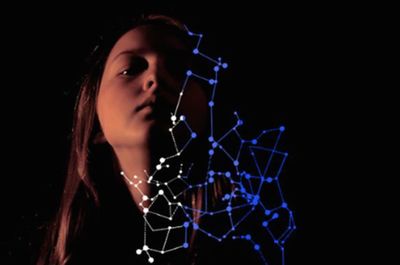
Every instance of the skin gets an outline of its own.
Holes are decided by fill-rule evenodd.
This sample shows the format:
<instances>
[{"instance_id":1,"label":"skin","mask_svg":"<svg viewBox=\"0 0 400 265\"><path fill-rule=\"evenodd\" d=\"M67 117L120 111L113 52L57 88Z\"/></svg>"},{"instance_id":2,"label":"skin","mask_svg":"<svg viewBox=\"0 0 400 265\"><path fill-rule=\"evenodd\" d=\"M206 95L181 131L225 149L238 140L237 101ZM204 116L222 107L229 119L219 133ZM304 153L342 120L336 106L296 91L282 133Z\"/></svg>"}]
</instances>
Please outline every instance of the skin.
<instances>
[{"instance_id":1,"label":"skin","mask_svg":"<svg viewBox=\"0 0 400 265\"><path fill-rule=\"evenodd\" d=\"M116 42L107 59L100 86L96 107L99 120L105 138L112 147L118 159L121 169L131 180L135 174L140 179L148 179L144 171L152 172L151 166L152 158L161 158L162 147L153 144L171 140L168 130L171 125L170 116L176 105L183 82L184 74L187 69L186 61L188 56L187 50L182 42L164 26L147 25L137 27L127 32ZM207 108L207 98L203 89L196 82L190 82L190 86L185 91L178 113L184 114L193 130L200 135L205 131ZM136 189L128 185L132 196L137 205L141 202L142 196ZM151 194L149 185L144 181L140 188L144 194Z\"/></svg>"}]
</instances>

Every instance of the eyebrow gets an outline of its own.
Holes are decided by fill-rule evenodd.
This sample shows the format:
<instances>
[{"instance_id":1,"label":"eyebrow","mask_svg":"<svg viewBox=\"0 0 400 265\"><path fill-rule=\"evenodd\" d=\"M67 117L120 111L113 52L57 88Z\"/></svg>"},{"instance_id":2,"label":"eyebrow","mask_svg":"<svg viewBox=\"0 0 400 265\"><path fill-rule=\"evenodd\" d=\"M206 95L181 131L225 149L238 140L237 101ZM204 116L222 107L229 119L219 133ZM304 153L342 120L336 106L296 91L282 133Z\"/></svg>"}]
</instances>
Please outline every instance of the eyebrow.
<instances>
[{"instance_id":1,"label":"eyebrow","mask_svg":"<svg viewBox=\"0 0 400 265\"><path fill-rule=\"evenodd\" d=\"M132 49L124 51L123 51L115 56L111 61L111 63L115 62L116 60L122 56L127 55L134 55L141 54L147 51L145 50L147 49L142 48L140 49Z\"/></svg>"}]
</instances>

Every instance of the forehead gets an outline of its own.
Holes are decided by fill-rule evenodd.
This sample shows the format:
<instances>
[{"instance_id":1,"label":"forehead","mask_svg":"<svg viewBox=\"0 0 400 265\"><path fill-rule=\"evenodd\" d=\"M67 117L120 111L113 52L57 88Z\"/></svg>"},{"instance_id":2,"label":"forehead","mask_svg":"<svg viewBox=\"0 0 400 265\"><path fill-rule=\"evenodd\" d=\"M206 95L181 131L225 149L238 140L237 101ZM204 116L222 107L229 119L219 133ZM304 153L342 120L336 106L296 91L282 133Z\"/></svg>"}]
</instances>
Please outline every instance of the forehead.
<instances>
[{"instance_id":1,"label":"forehead","mask_svg":"<svg viewBox=\"0 0 400 265\"><path fill-rule=\"evenodd\" d=\"M110 53L109 57L112 58L120 53L125 51L136 50L146 51L165 52L169 50L184 50L185 48L184 42L182 40L178 35L177 31L165 25L142 25L130 30L121 36L115 44Z\"/></svg>"}]
</instances>

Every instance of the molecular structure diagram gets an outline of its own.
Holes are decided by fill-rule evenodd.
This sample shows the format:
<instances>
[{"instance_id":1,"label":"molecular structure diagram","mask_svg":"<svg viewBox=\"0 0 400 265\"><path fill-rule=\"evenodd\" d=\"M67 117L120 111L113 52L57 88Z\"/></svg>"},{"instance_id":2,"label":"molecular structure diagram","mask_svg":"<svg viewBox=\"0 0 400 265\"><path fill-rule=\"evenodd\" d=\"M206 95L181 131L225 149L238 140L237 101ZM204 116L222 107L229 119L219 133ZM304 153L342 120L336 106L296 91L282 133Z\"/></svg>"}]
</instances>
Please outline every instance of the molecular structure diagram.
<instances>
[{"instance_id":1,"label":"molecular structure diagram","mask_svg":"<svg viewBox=\"0 0 400 265\"><path fill-rule=\"evenodd\" d=\"M269 264L261 245L251 233L238 233L240 225L251 215L258 214L261 220L259 224L259 231L263 231L280 253L281 265L285 264L284 249L284 243L296 228L292 210L290 210L282 192L279 177L288 154L277 150L279 140L286 127L281 127L262 131L255 137L248 139L244 139L238 130L245 123L240 118L238 113L234 112L235 121L232 127L219 136L215 135L214 122L215 93L218 83L218 73L228 68L228 64L223 62L221 58L214 59L201 52L199 48L203 35L192 32L186 27L188 35L196 40L196 45L192 51L194 56L200 56L211 65L213 74L211 78L203 76L193 70L187 70L175 109L170 118L171 122L170 132L175 151L171 156L160 157L153 173L144 172L148 179L144 180L136 176L129 176L121 172L126 181L141 193L142 200L139 204L143 211L144 227L143 245L135 251L137 255L146 254L149 263L153 263L155 255L168 253L176 250L189 248L190 242L190 230L202 233L208 237L221 242L228 239L233 240L244 240L250 243L255 252L260 256L261 263ZM198 136L191 128L188 119L183 115L179 115L179 108L188 83L191 78L196 79L211 86L211 94L208 104L210 111L210 132L208 136L208 164L206 172L199 182L195 183L191 180L191 171L193 164L186 165L179 163L174 169L174 174L167 180L159 180L158 176L163 170L172 169L172 163L185 155L185 151L188 147ZM200 189L204 192L204 205L198 208L183 199L185 193ZM218 225L217 230L198 221L203 217L213 218L223 216L228 220L226 226ZM221 180L229 184L231 188L220 195L217 203L211 203L214 187ZM188 139L179 145L173 132L182 125L189 133ZM157 188L154 196L142 193L141 186L145 182ZM217 170L216 155L223 156L230 166L224 169L225 164ZM277 198L272 204L268 199L269 190L274 190ZM152 232L159 235L158 240L151 241L149 236ZM283 229L274 229L275 222L283 223ZM262 145L264 137L272 140L268 146ZM232 137L236 138L235 147L230 149L234 144L229 141Z\"/></svg>"}]
</instances>

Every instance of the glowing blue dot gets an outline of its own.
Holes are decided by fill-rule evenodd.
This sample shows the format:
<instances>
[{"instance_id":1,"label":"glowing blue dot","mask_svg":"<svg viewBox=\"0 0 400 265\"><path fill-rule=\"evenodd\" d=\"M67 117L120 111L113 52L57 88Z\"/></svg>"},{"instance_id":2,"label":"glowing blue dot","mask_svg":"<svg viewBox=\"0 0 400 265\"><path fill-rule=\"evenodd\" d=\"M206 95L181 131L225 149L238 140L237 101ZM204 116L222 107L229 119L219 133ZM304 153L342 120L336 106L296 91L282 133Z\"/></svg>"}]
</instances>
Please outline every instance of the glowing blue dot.
<instances>
[{"instance_id":1,"label":"glowing blue dot","mask_svg":"<svg viewBox=\"0 0 400 265\"><path fill-rule=\"evenodd\" d=\"M214 139L211 135L208 139L209 142L213 142L214 140Z\"/></svg>"},{"instance_id":2,"label":"glowing blue dot","mask_svg":"<svg viewBox=\"0 0 400 265\"><path fill-rule=\"evenodd\" d=\"M287 203L283 202L285 203L282 203L281 207L283 208L287 208L288 204L287 206Z\"/></svg>"},{"instance_id":3,"label":"glowing blue dot","mask_svg":"<svg viewBox=\"0 0 400 265\"><path fill-rule=\"evenodd\" d=\"M270 183L274 180L270 177L269 177L265 180L269 183Z\"/></svg>"},{"instance_id":4,"label":"glowing blue dot","mask_svg":"<svg viewBox=\"0 0 400 265\"><path fill-rule=\"evenodd\" d=\"M189 185L189 188L192 188L192 185Z\"/></svg>"},{"instance_id":5,"label":"glowing blue dot","mask_svg":"<svg viewBox=\"0 0 400 265\"><path fill-rule=\"evenodd\" d=\"M219 71L219 67L217 66L215 66L214 69L215 72L218 72Z\"/></svg>"},{"instance_id":6,"label":"glowing blue dot","mask_svg":"<svg viewBox=\"0 0 400 265\"><path fill-rule=\"evenodd\" d=\"M187 76L191 76L192 75L192 71L190 70L189 69L186 73Z\"/></svg>"},{"instance_id":7,"label":"glowing blue dot","mask_svg":"<svg viewBox=\"0 0 400 265\"><path fill-rule=\"evenodd\" d=\"M258 251L260 248L261 247L257 244L255 244L254 247L254 249Z\"/></svg>"},{"instance_id":8,"label":"glowing blue dot","mask_svg":"<svg viewBox=\"0 0 400 265\"><path fill-rule=\"evenodd\" d=\"M210 154L208 155L213 155L214 153L214 152L211 148L208 153Z\"/></svg>"},{"instance_id":9,"label":"glowing blue dot","mask_svg":"<svg viewBox=\"0 0 400 265\"><path fill-rule=\"evenodd\" d=\"M278 213L274 213L272 217L272 219L276 219L280 216L279 215Z\"/></svg>"},{"instance_id":10,"label":"glowing blue dot","mask_svg":"<svg viewBox=\"0 0 400 265\"><path fill-rule=\"evenodd\" d=\"M257 144L257 140L255 139L254 139L250 142L253 144Z\"/></svg>"},{"instance_id":11,"label":"glowing blue dot","mask_svg":"<svg viewBox=\"0 0 400 265\"><path fill-rule=\"evenodd\" d=\"M238 166L239 164L240 163L236 160L233 162L234 166Z\"/></svg>"},{"instance_id":12,"label":"glowing blue dot","mask_svg":"<svg viewBox=\"0 0 400 265\"><path fill-rule=\"evenodd\" d=\"M285 156L288 156L288 153L284 153Z\"/></svg>"},{"instance_id":13,"label":"glowing blue dot","mask_svg":"<svg viewBox=\"0 0 400 265\"><path fill-rule=\"evenodd\" d=\"M189 227L189 222L184 222L183 226L186 228Z\"/></svg>"},{"instance_id":14,"label":"glowing blue dot","mask_svg":"<svg viewBox=\"0 0 400 265\"><path fill-rule=\"evenodd\" d=\"M210 80L208 81L210 85L213 85L216 81L212 79L208 79Z\"/></svg>"},{"instance_id":15,"label":"glowing blue dot","mask_svg":"<svg viewBox=\"0 0 400 265\"><path fill-rule=\"evenodd\" d=\"M269 210L265 210L265 212L264 212L266 216L270 215L271 211Z\"/></svg>"},{"instance_id":16,"label":"glowing blue dot","mask_svg":"<svg viewBox=\"0 0 400 265\"><path fill-rule=\"evenodd\" d=\"M214 106L214 102L212 101L211 101L208 103L209 107L213 107Z\"/></svg>"},{"instance_id":17,"label":"glowing blue dot","mask_svg":"<svg viewBox=\"0 0 400 265\"><path fill-rule=\"evenodd\" d=\"M210 176L212 176L216 173L212 170L211 170L208 172Z\"/></svg>"},{"instance_id":18,"label":"glowing blue dot","mask_svg":"<svg viewBox=\"0 0 400 265\"><path fill-rule=\"evenodd\" d=\"M278 129L282 132L285 131L285 127L283 126L282 126Z\"/></svg>"},{"instance_id":19,"label":"glowing blue dot","mask_svg":"<svg viewBox=\"0 0 400 265\"><path fill-rule=\"evenodd\" d=\"M227 212L231 212L232 211L232 207L229 206L226 208Z\"/></svg>"},{"instance_id":20,"label":"glowing blue dot","mask_svg":"<svg viewBox=\"0 0 400 265\"><path fill-rule=\"evenodd\" d=\"M218 145L218 143L214 142L212 145L213 148L216 148Z\"/></svg>"},{"instance_id":21,"label":"glowing blue dot","mask_svg":"<svg viewBox=\"0 0 400 265\"><path fill-rule=\"evenodd\" d=\"M193 51L193 54L198 54L199 52L199 51L196 47Z\"/></svg>"},{"instance_id":22,"label":"glowing blue dot","mask_svg":"<svg viewBox=\"0 0 400 265\"><path fill-rule=\"evenodd\" d=\"M229 178L231 175L231 173L230 172L226 172L225 175L225 176Z\"/></svg>"},{"instance_id":23,"label":"glowing blue dot","mask_svg":"<svg viewBox=\"0 0 400 265\"><path fill-rule=\"evenodd\" d=\"M184 243L183 246L183 248L188 248L188 243Z\"/></svg>"},{"instance_id":24,"label":"glowing blue dot","mask_svg":"<svg viewBox=\"0 0 400 265\"><path fill-rule=\"evenodd\" d=\"M223 63L222 66L225 70L228 66L228 64L227 63Z\"/></svg>"},{"instance_id":25,"label":"glowing blue dot","mask_svg":"<svg viewBox=\"0 0 400 265\"><path fill-rule=\"evenodd\" d=\"M225 194L224 199L227 200L231 197L230 196L229 194Z\"/></svg>"},{"instance_id":26,"label":"glowing blue dot","mask_svg":"<svg viewBox=\"0 0 400 265\"><path fill-rule=\"evenodd\" d=\"M251 235L249 234L248 233L245 237L246 240L251 240Z\"/></svg>"},{"instance_id":27,"label":"glowing blue dot","mask_svg":"<svg viewBox=\"0 0 400 265\"><path fill-rule=\"evenodd\" d=\"M194 230L198 230L199 228L198 224L194 223L193 224L193 228Z\"/></svg>"},{"instance_id":28,"label":"glowing blue dot","mask_svg":"<svg viewBox=\"0 0 400 265\"><path fill-rule=\"evenodd\" d=\"M197 135L194 131L191 135L192 138L196 138L197 136Z\"/></svg>"},{"instance_id":29,"label":"glowing blue dot","mask_svg":"<svg viewBox=\"0 0 400 265\"><path fill-rule=\"evenodd\" d=\"M246 174L245 177L246 179L250 179L251 175L250 174Z\"/></svg>"},{"instance_id":30,"label":"glowing blue dot","mask_svg":"<svg viewBox=\"0 0 400 265\"><path fill-rule=\"evenodd\" d=\"M238 120L237 123L238 126L243 125L243 121L242 120Z\"/></svg>"},{"instance_id":31,"label":"glowing blue dot","mask_svg":"<svg viewBox=\"0 0 400 265\"><path fill-rule=\"evenodd\" d=\"M213 183L214 182L214 178L210 177L208 181L210 182L208 183Z\"/></svg>"},{"instance_id":32,"label":"glowing blue dot","mask_svg":"<svg viewBox=\"0 0 400 265\"><path fill-rule=\"evenodd\" d=\"M265 220L262 224L263 227L267 227L268 226L268 222L266 221Z\"/></svg>"}]
</instances>

